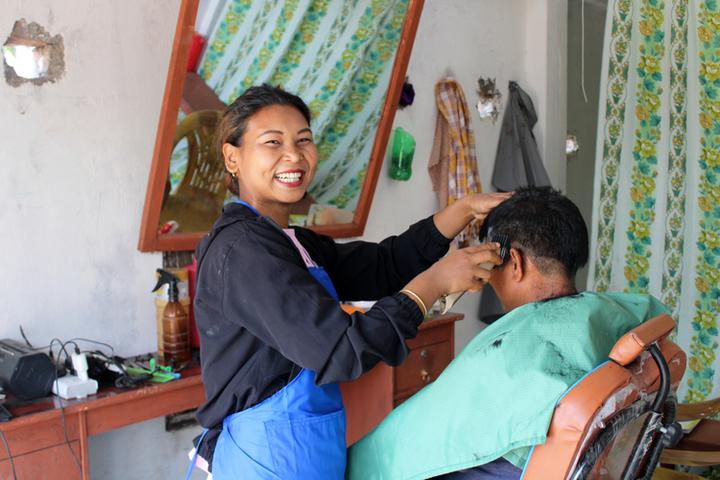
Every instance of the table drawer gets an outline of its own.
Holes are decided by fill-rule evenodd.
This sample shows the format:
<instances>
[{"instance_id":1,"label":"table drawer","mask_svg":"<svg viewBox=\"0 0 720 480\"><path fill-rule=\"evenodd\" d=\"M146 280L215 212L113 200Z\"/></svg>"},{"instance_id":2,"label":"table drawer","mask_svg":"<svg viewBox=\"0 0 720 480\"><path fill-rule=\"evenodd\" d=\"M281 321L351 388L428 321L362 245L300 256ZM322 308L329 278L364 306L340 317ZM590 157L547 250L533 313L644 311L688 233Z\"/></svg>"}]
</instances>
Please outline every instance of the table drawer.
<instances>
[{"instance_id":1,"label":"table drawer","mask_svg":"<svg viewBox=\"0 0 720 480\"><path fill-rule=\"evenodd\" d=\"M397 399L409 396L422 388L436 379L449 363L452 358L452 346L450 341L421 346L410 351L407 359L401 366L396 368L394 382L394 397Z\"/></svg>"}]
</instances>

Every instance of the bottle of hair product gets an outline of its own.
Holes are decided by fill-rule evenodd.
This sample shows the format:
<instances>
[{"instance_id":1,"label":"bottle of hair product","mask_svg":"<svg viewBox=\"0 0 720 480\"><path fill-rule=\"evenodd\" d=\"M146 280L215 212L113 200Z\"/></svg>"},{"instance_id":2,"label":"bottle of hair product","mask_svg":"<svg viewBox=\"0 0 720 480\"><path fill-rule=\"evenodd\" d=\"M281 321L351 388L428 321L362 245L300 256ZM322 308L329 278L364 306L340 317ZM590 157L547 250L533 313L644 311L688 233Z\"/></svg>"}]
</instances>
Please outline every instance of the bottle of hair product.
<instances>
[{"instance_id":1,"label":"bottle of hair product","mask_svg":"<svg viewBox=\"0 0 720 480\"><path fill-rule=\"evenodd\" d=\"M158 269L159 279L153 291L157 290L167 283L168 287L168 302L163 311L162 322L162 345L161 360L164 364L179 367L190 360L189 327L189 321L188 316L179 300L178 284L179 278L166 270Z\"/></svg>"},{"instance_id":2,"label":"bottle of hair product","mask_svg":"<svg viewBox=\"0 0 720 480\"><path fill-rule=\"evenodd\" d=\"M189 268L179 268L166 267L162 269L176 276L179 280L178 287L179 301L183 308L190 318L190 336L191 348L199 348L199 344L193 347L193 341L192 326L193 316L191 307L190 286L190 272ZM164 285L154 292L154 298L156 321L157 345L158 359L163 358L163 316L165 308L169 301L169 283ZM160 278L160 273L156 273L155 277L156 283Z\"/></svg>"}]
</instances>

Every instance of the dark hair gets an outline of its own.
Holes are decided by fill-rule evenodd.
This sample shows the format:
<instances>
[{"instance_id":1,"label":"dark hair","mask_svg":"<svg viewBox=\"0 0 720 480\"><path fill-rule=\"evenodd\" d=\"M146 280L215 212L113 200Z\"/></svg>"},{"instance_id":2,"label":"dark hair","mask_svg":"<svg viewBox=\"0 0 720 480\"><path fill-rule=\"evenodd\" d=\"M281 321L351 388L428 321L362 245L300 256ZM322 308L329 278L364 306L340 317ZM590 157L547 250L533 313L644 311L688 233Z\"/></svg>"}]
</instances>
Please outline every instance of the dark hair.
<instances>
[{"instance_id":1,"label":"dark hair","mask_svg":"<svg viewBox=\"0 0 720 480\"><path fill-rule=\"evenodd\" d=\"M579 210L575 204L557 190L550 187L522 187L516 191L514 195L496 207L487 217L480 231L480 238L486 238L489 231L494 235L507 235L512 246L518 248L528 256L542 274L563 273L569 277L573 277L579 268L586 264L588 257L588 235L587 228Z\"/></svg>"},{"instance_id":2,"label":"dark hair","mask_svg":"<svg viewBox=\"0 0 720 480\"><path fill-rule=\"evenodd\" d=\"M240 146L248 121L252 116L263 108L275 105L286 105L296 108L310 125L311 117L309 108L301 98L282 89L266 84L255 86L248 89L227 106L215 134L215 146L220 158L223 158L222 148L225 143L229 143L235 146ZM236 195L239 195L239 186L237 180L232 178L228 172L227 181L229 190Z\"/></svg>"}]
</instances>

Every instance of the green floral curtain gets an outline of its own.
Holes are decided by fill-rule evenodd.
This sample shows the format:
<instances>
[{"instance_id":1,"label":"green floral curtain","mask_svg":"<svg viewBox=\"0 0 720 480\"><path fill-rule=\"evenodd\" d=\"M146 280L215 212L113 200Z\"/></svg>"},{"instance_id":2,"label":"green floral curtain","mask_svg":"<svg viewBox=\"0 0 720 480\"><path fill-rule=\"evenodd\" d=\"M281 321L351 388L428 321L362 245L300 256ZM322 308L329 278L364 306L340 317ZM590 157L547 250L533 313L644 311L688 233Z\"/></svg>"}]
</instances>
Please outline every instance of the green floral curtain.
<instances>
[{"instance_id":1,"label":"green floral curtain","mask_svg":"<svg viewBox=\"0 0 720 480\"><path fill-rule=\"evenodd\" d=\"M319 148L320 162L310 193L317 202L354 210L366 170L409 0L227 0L222 8L220 20L212 32L198 72L224 103L230 103L251 86L264 82L280 86L302 97L310 106L313 117L312 125Z\"/></svg>"},{"instance_id":2,"label":"green floral curtain","mask_svg":"<svg viewBox=\"0 0 720 480\"><path fill-rule=\"evenodd\" d=\"M610 0L608 6L601 90L589 287L600 291L619 290L653 293L668 306L679 325L675 338L688 355L688 368L680 391L681 401L694 402L720 395L718 324L720 285L720 10L717 0Z\"/></svg>"}]
</instances>

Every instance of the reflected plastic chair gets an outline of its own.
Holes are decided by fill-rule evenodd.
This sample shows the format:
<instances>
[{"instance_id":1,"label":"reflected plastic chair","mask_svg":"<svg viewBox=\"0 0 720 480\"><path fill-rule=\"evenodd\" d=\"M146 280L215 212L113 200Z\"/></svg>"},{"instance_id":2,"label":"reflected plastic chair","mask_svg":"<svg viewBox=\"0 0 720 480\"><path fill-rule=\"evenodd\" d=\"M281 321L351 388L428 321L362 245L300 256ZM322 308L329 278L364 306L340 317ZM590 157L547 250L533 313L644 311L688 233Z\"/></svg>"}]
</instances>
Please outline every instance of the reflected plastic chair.
<instances>
[{"instance_id":1,"label":"reflected plastic chair","mask_svg":"<svg viewBox=\"0 0 720 480\"><path fill-rule=\"evenodd\" d=\"M184 139L187 141L188 157L187 171L177 189L177 195L186 195L209 194L222 204L225 197L225 166L214 147L214 136L217 126L222 118L222 111L214 110L204 110L194 112L186 116L177 126L174 141L174 146Z\"/></svg>"},{"instance_id":2,"label":"reflected plastic chair","mask_svg":"<svg viewBox=\"0 0 720 480\"><path fill-rule=\"evenodd\" d=\"M175 192L169 195L169 179L161 213L160 224L173 220L178 222L182 231L207 231L219 214L227 193L225 182L225 166L221 157L214 148L214 134L222 116L222 110L200 110L187 115L177 126L173 145L173 149L185 139L187 148L187 165L185 173Z\"/></svg>"},{"instance_id":3,"label":"reflected plastic chair","mask_svg":"<svg viewBox=\"0 0 720 480\"><path fill-rule=\"evenodd\" d=\"M651 479L663 448L674 445L681 435L680 425L675 422L676 400L674 394L686 368L686 354L675 344L667 338L676 325L669 315L661 315L646 322L622 336L609 354L609 360L589 373L568 390L558 403L553 415L546 442L532 450L522 476L526 480L563 479Z\"/></svg>"}]
</instances>

